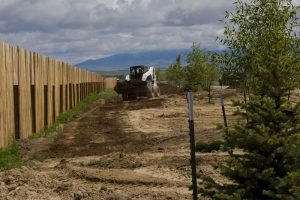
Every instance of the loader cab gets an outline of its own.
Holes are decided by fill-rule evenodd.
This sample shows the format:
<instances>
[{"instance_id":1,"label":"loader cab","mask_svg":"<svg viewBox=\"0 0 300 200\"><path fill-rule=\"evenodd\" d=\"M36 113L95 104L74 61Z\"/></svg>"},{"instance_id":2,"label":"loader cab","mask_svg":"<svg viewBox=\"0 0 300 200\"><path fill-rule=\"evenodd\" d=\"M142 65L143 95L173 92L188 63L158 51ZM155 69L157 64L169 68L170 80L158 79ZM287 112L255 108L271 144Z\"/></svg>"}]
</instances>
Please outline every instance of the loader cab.
<instances>
[{"instance_id":1,"label":"loader cab","mask_svg":"<svg viewBox=\"0 0 300 200\"><path fill-rule=\"evenodd\" d=\"M130 67L130 79L137 79L141 80L143 76L144 73L148 71L148 67L142 65L140 66L134 66Z\"/></svg>"}]
</instances>

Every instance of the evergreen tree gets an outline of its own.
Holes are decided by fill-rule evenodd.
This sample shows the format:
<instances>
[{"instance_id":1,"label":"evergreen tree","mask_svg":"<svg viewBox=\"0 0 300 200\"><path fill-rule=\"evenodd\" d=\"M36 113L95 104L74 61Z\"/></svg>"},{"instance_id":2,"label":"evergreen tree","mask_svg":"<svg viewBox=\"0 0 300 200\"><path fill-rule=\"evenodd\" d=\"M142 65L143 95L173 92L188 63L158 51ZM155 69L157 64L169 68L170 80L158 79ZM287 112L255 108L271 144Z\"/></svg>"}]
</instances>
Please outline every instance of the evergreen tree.
<instances>
[{"instance_id":1,"label":"evergreen tree","mask_svg":"<svg viewBox=\"0 0 300 200\"><path fill-rule=\"evenodd\" d=\"M229 150L229 157L225 164L220 164L221 173L228 178L228 182L224 184L217 183L211 178L204 175L205 187L201 192L215 199L296 199L300 198L300 106L289 103L286 97L289 90L294 88L299 80L299 53L295 50L299 49L298 36L293 34L295 26L297 26L296 11L291 0L252 0L248 3L237 0L235 2L236 8L234 13L226 13L225 37L221 41L231 49L221 57L220 64L225 64L236 70L243 73L251 94L250 99L247 104L240 105L246 110L243 114L248 119L244 123L235 125L225 131L225 145ZM243 150L244 155L237 155L233 153L236 148Z\"/></svg>"},{"instance_id":2,"label":"evergreen tree","mask_svg":"<svg viewBox=\"0 0 300 200\"><path fill-rule=\"evenodd\" d=\"M230 149L229 154L230 156L225 165L220 165L221 173L228 178L232 182L222 185L217 183L209 177L205 177L207 183L204 193L216 199L299 199L300 191L300 118L300 114L299 106L293 106L288 103L283 104L280 108L276 108L276 100L269 98L256 96L251 98L251 101L247 104L246 113L248 120L247 124L237 124L225 134L225 147ZM243 150L244 155L236 155L233 150L237 148ZM211 190L212 187L218 190Z\"/></svg>"}]
</instances>

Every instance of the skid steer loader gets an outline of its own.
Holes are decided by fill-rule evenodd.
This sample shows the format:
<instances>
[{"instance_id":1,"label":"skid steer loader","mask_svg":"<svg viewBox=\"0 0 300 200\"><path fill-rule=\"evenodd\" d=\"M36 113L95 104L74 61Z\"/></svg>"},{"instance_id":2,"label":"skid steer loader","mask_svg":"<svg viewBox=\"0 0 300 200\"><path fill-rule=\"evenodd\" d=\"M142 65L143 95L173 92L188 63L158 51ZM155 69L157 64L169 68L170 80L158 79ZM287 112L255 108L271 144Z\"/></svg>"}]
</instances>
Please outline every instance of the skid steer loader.
<instances>
[{"instance_id":1,"label":"skid steer loader","mask_svg":"<svg viewBox=\"0 0 300 200\"><path fill-rule=\"evenodd\" d=\"M156 78L155 69L154 67L148 67L141 65L137 66L134 66L130 67L130 74L126 76L124 81L118 81L114 89L117 93L122 95L122 98L124 101L129 100L134 100L138 98L136 97L146 97L150 98L160 96L160 90L157 84Z\"/></svg>"}]
</instances>

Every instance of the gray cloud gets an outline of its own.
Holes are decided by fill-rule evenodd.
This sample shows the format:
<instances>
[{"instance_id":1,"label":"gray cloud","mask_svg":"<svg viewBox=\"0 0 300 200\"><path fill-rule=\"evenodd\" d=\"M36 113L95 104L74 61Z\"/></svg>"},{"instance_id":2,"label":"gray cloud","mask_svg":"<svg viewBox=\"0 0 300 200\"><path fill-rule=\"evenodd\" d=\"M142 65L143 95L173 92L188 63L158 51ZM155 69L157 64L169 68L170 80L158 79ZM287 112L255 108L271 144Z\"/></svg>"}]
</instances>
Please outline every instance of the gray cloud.
<instances>
[{"instance_id":1,"label":"gray cloud","mask_svg":"<svg viewBox=\"0 0 300 200\"><path fill-rule=\"evenodd\" d=\"M223 30L223 24L218 20L223 19L225 10L230 10L233 8L232 1L224 0L107 0L49 0L45 1L39 0L1 0L0 9L0 40L6 42L21 46L25 48L58 58L72 63L76 63L87 59L103 57L116 53L125 52L135 52L147 50L164 49L189 48L193 42L200 42L203 48L214 49L222 48L215 40L218 35L222 34ZM298 4L300 0L296 0Z\"/></svg>"},{"instance_id":2,"label":"gray cloud","mask_svg":"<svg viewBox=\"0 0 300 200\"><path fill-rule=\"evenodd\" d=\"M219 3L217 3L206 1L198 1L202 3L198 3L200 4L189 8L179 7L169 12L167 16L167 24L174 25L189 26L193 25L206 24L216 24L219 20L223 19L225 10L231 10L232 8L232 4L228 3L224 3L224 1L214 1Z\"/></svg>"}]
</instances>

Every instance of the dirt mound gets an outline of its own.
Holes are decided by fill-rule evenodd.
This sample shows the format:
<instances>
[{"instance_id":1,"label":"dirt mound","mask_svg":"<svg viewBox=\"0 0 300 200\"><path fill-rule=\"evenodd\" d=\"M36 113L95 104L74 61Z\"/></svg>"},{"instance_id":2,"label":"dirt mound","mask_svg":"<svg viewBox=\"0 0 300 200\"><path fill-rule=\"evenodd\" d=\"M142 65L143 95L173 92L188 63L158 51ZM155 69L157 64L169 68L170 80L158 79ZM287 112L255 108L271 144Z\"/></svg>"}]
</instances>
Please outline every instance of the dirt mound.
<instances>
[{"instance_id":1,"label":"dirt mound","mask_svg":"<svg viewBox=\"0 0 300 200\"><path fill-rule=\"evenodd\" d=\"M165 95L176 94L180 94L180 88L177 87L169 84L163 83L159 83L160 91L161 95Z\"/></svg>"},{"instance_id":2,"label":"dirt mound","mask_svg":"<svg viewBox=\"0 0 300 200\"><path fill-rule=\"evenodd\" d=\"M83 199L88 200L106 200L111 199L126 200L130 199L126 195L114 190L110 187L103 186L101 183L97 185L95 184L85 184L85 180L78 179L74 179L70 177L68 171L64 170L51 170L46 173L40 172L35 171L24 167L23 169L18 169L9 171L4 174L0 177L0 199L11 200L36 199L43 200L53 199L54 200L79 200ZM87 178L86 180L92 181Z\"/></svg>"},{"instance_id":3,"label":"dirt mound","mask_svg":"<svg viewBox=\"0 0 300 200\"><path fill-rule=\"evenodd\" d=\"M118 153L114 153L112 154L106 155L102 157L98 160L91 161L87 163L81 163L81 166L84 166L93 168L97 168L116 169L131 169L138 168L143 166L142 162L139 161L136 156L130 155L131 154Z\"/></svg>"}]
</instances>

